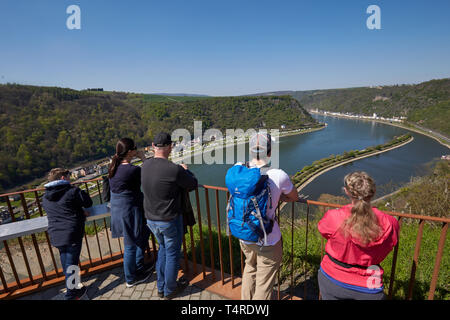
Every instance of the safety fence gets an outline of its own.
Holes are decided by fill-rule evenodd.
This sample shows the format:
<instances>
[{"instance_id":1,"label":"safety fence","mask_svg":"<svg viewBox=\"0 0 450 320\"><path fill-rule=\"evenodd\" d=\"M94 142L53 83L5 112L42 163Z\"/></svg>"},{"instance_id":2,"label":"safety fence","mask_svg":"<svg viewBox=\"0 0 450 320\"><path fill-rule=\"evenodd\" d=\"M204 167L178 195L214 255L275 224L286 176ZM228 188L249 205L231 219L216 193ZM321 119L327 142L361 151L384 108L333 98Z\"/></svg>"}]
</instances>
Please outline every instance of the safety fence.
<instances>
[{"instance_id":1,"label":"safety fence","mask_svg":"<svg viewBox=\"0 0 450 320\"><path fill-rule=\"evenodd\" d=\"M0 278L1 282L0 299L10 299L29 294L64 282L64 275L47 233L47 220L40 202L45 189L34 189L0 195L4 199L12 223L0 225ZM229 194L226 188L203 185L191 192L197 225L187 227L187 232L183 237L183 252L182 267L185 272L223 287L230 282L232 288L239 288L245 262L245 258L236 239L226 233L225 218L225 207ZM279 205L276 212L283 234L284 260L277 277L277 284L274 296L279 299L321 297L316 286L306 284L317 269L324 252L325 239L317 240L317 208L324 210L341 207L341 205L325 203L309 200L302 203L287 203L281 211ZM83 276L104 271L121 265L123 261L123 242L119 239L111 239L108 223L109 210L88 217L87 231L84 237L83 248L87 257L84 261L79 261ZM398 218L401 228L404 221L418 225L413 256L409 260L412 264L409 274L408 287L403 298L412 299L415 286L422 240L425 224L439 225L441 229L439 239L435 245L434 262L427 260L427 264L434 263L427 298L433 300L438 281L446 240L449 219L436 217L392 212L386 212ZM392 253L392 262L386 285L388 299L394 297L399 247L403 243L400 238ZM74 183L84 189L101 204L102 178ZM155 261L157 257L157 244L153 235L150 236L147 257ZM318 249L312 243L320 240L320 259L312 254ZM301 293L296 288L299 282L303 282L303 289Z\"/></svg>"}]
</instances>

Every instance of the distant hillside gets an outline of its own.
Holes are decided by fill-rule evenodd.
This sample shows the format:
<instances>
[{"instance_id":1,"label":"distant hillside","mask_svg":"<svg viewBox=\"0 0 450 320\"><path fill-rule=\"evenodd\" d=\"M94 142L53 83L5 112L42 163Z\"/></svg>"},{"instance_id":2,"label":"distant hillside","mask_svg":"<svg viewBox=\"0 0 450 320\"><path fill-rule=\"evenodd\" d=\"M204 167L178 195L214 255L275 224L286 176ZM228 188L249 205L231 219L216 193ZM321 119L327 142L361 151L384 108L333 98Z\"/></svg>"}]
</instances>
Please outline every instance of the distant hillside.
<instances>
[{"instance_id":1,"label":"distant hillside","mask_svg":"<svg viewBox=\"0 0 450 320\"><path fill-rule=\"evenodd\" d=\"M178 93L152 93L152 95L156 95L171 96L191 97L209 97L208 95L200 94L196 94Z\"/></svg>"},{"instance_id":2,"label":"distant hillside","mask_svg":"<svg viewBox=\"0 0 450 320\"><path fill-rule=\"evenodd\" d=\"M154 134L162 130L170 132L178 128L187 128L193 135L193 120L203 120L203 129L216 128L224 132L228 128L240 128L245 130L249 128L279 128L284 123L286 130L306 126L313 126L318 123L301 107L298 101L289 96L275 97L221 97L211 98L175 97L117 92L78 91L65 88L12 85L0 85L0 175L0 190L11 188L41 177L52 167L72 167L78 163L97 159L113 154L117 140L122 137L132 137L139 147L150 145Z\"/></svg>"},{"instance_id":3,"label":"distant hillside","mask_svg":"<svg viewBox=\"0 0 450 320\"><path fill-rule=\"evenodd\" d=\"M450 161L446 160L440 160L428 166L426 175L419 177L412 177L410 182L396 193L389 195L378 203L376 206L382 210L387 210L401 212L410 212L439 217L448 217L450 210L450 196L448 192L448 184L450 180ZM422 196L426 193L426 197Z\"/></svg>"},{"instance_id":4,"label":"distant hillside","mask_svg":"<svg viewBox=\"0 0 450 320\"><path fill-rule=\"evenodd\" d=\"M317 108L321 110L367 115L376 114L383 117L404 116L410 121L450 136L450 78L445 79L433 80L414 85L403 85L368 87L341 89L315 90L305 91L285 91L265 93L260 94L266 96L285 94L290 95L296 99L308 110Z\"/></svg>"}]
</instances>

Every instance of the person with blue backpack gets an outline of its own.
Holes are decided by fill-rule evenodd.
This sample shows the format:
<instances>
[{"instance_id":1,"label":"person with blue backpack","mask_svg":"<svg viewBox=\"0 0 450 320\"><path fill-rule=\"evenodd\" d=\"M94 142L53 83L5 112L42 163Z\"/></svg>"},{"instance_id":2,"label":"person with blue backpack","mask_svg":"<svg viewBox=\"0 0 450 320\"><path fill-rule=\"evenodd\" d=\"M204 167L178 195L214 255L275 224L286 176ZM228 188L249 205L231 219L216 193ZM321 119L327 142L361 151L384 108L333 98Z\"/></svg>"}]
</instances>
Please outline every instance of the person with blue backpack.
<instances>
[{"instance_id":1,"label":"person with blue backpack","mask_svg":"<svg viewBox=\"0 0 450 320\"><path fill-rule=\"evenodd\" d=\"M289 177L283 170L270 168L271 147L272 139L269 133L257 133L251 137L249 143L251 160L247 164L237 163L228 170L226 177L226 185L230 193L230 197L227 207L228 232L240 239L240 245L245 257L245 266L242 279L241 300L271 300L276 273L282 261L282 242L280 228L276 219L275 211L279 201L295 202L299 199L297 191Z\"/></svg>"}]
</instances>

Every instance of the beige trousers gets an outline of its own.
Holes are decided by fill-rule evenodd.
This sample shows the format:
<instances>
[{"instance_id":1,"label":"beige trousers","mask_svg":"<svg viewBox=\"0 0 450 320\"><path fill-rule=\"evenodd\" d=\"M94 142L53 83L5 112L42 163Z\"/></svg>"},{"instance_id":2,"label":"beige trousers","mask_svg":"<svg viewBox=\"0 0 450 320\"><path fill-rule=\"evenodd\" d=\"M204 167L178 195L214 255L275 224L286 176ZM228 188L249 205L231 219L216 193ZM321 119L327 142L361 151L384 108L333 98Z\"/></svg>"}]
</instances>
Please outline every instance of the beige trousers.
<instances>
[{"instance_id":1,"label":"beige trousers","mask_svg":"<svg viewBox=\"0 0 450 320\"><path fill-rule=\"evenodd\" d=\"M273 246L264 246L262 247L255 244L245 244L241 242L240 243L241 248L246 258L244 272L242 279L241 300L270 300L276 275L282 260L282 239L278 243Z\"/></svg>"}]
</instances>

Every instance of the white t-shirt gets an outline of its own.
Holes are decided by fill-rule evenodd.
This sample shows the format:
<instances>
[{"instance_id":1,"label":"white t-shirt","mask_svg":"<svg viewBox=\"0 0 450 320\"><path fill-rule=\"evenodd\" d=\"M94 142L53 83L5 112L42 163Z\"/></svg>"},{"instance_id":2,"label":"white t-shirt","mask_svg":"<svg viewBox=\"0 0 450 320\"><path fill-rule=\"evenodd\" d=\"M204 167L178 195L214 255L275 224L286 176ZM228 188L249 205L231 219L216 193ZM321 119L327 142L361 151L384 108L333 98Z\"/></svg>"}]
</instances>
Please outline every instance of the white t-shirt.
<instances>
[{"instance_id":1,"label":"white t-shirt","mask_svg":"<svg viewBox=\"0 0 450 320\"><path fill-rule=\"evenodd\" d=\"M271 169L264 173L268 175L268 183L270 190L272 201L272 209L270 209L268 205L266 214L270 219L274 220L272 232L267 235L267 246L272 246L276 244L281 238L281 232L278 223L275 218L275 214L278 202L282 193L285 194L289 194L294 187L289 177L283 170L279 169ZM239 240L246 244L255 244L255 242L251 242ZM243 165L239 162L234 165ZM249 167L253 167L250 162ZM258 246L263 244L258 242Z\"/></svg>"}]
</instances>

